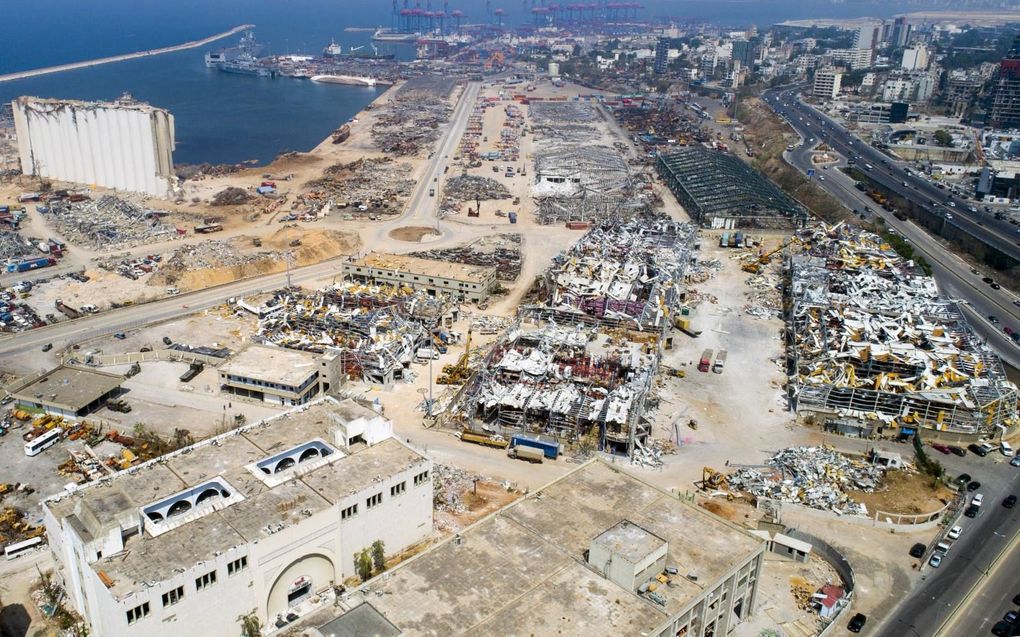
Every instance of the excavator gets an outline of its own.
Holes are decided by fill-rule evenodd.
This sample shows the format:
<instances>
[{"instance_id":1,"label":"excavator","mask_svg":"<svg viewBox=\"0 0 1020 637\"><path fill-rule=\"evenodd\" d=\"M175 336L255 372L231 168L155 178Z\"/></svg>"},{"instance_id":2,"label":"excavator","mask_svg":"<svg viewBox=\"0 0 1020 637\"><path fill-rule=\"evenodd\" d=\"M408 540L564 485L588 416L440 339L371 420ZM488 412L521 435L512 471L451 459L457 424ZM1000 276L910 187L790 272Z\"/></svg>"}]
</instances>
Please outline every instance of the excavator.
<instances>
[{"instance_id":1,"label":"excavator","mask_svg":"<svg viewBox=\"0 0 1020 637\"><path fill-rule=\"evenodd\" d=\"M472 331L469 327L466 338L464 351L456 363L445 365L435 383L442 385L455 385L464 383L468 378L470 374L468 363L472 339Z\"/></svg>"},{"instance_id":2,"label":"excavator","mask_svg":"<svg viewBox=\"0 0 1020 637\"><path fill-rule=\"evenodd\" d=\"M778 247L773 250L764 253L755 261L743 265L742 270L749 273L756 274L760 272L762 268L770 262L773 256L780 252L789 246L795 244L802 244L802 240L797 237L792 237L784 242Z\"/></svg>"}]
</instances>

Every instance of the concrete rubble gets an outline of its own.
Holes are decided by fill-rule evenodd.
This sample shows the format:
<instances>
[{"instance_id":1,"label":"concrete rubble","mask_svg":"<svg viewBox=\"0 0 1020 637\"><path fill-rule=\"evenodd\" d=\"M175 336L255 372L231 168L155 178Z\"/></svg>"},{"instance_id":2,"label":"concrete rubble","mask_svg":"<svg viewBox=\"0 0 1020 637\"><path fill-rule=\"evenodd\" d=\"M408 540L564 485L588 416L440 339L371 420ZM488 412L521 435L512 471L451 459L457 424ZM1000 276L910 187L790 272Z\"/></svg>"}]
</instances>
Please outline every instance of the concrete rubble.
<instances>
[{"instance_id":1,"label":"concrete rubble","mask_svg":"<svg viewBox=\"0 0 1020 637\"><path fill-rule=\"evenodd\" d=\"M66 240L74 244L84 245L97 250L107 250L111 248L123 248L172 239L179 235L175 228L161 221L169 212L146 208L116 196L104 195L98 199L80 202L58 201L50 205L46 218Z\"/></svg>"},{"instance_id":2,"label":"concrete rubble","mask_svg":"<svg viewBox=\"0 0 1020 637\"><path fill-rule=\"evenodd\" d=\"M452 248L438 249L412 253L412 256L434 260L483 266L497 266L497 278L502 281L513 282L519 276L522 266L521 235L513 233L482 237L466 245Z\"/></svg>"},{"instance_id":3,"label":"concrete rubble","mask_svg":"<svg viewBox=\"0 0 1020 637\"><path fill-rule=\"evenodd\" d=\"M574 101L531 101L529 106L533 129L536 136L540 139L582 143L591 141L598 134L595 125L601 117L594 105L588 102Z\"/></svg>"},{"instance_id":4,"label":"concrete rubble","mask_svg":"<svg viewBox=\"0 0 1020 637\"><path fill-rule=\"evenodd\" d=\"M510 192L503 184L489 177L466 174L453 177L446 181L443 190L444 196L463 201L505 199L510 198Z\"/></svg>"},{"instance_id":5,"label":"concrete rubble","mask_svg":"<svg viewBox=\"0 0 1020 637\"><path fill-rule=\"evenodd\" d=\"M854 502L849 491L872 492L879 486L884 476L884 469L861 458L852 458L825 446L787 448L779 451L766 461L765 468L742 468L726 477L730 489L749 493L757 498L800 504L817 509L831 511L841 515L867 515L867 509L863 503Z\"/></svg>"},{"instance_id":6,"label":"concrete rubble","mask_svg":"<svg viewBox=\"0 0 1020 637\"><path fill-rule=\"evenodd\" d=\"M386 158L364 158L345 164L336 164L326 169L323 177L312 181L307 184L310 189L297 197L296 209L304 208L311 212L319 212L325 209L336 210L352 213L358 211L370 214L399 214L415 183L412 177L411 164Z\"/></svg>"},{"instance_id":7,"label":"concrete rubble","mask_svg":"<svg viewBox=\"0 0 1020 637\"><path fill-rule=\"evenodd\" d=\"M898 256L879 236L842 224L832 227L817 225L797 234L807 248L789 259L788 270L791 308L788 329L788 368L793 371L788 387L792 405L799 411L835 419L837 430L854 435L870 435L888 430L908 435L922 428L951 432L992 434L1017 420L1017 387L1007 379L1001 360L973 331L958 304L941 296L932 278L921 273L914 264Z\"/></svg>"},{"instance_id":8,"label":"concrete rubble","mask_svg":"<svg viewBox=\"0 0 1020 637\"><path fill-rule=\"evenodd\" d=\"M400 156L416 155L438 139L441 126L449 121L452 110L449 99L458 79L427 76L409 79L389 101L378 109L378 114L372 128L372 139L385 152Z\"/></svg>"}]
</instances>

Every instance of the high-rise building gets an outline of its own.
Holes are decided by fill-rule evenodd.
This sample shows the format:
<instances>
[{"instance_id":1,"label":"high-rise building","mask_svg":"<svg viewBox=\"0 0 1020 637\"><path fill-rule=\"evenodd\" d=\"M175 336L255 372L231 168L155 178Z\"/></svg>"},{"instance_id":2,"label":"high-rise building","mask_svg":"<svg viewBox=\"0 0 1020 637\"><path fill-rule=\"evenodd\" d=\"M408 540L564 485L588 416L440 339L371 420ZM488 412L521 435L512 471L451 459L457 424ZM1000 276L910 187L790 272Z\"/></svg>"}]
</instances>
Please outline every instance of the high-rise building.
<instances>
[{"instance_id":1,"label":"high-rise building","mask_svg":"<svg viewBox=\"0 0 1020 637\"><path fill-rule=\"evenodd\" d=\"M669 41L665 38L660 37L657 42L655 49L654 66L654 73L661 74L666 71L668 63Z\"/></svg>"},{"instance_id":2,"label":"high-rise building","mask_svg":"<svg viewBox=\"0 0 1020 637\"><path fill-rule=\"evenodd\" d=\"M877 43L878 37L880 33L880 25L873 23L869 23L859 26L855 34L853 47L857 49L874 49Z\"/></svg>"},{"instance_id":3,"label":"high-rise building","mask_svg":"<svg viewBox=\"0 0 1020 637\"><path fill-rule=\"evenodd\" d=\"M745 68L749 68L753 67L754 59L754 42L747 40L734 40L732 43L732 59L739 62Z\"/></svg>"},{"instance_id":4,"label":"high-rise building","mask_svg":"<svg viewBox=\"0 0 1020 637\"><path fill-rule=\"evenodd\" d=\"M842 73L831 68L818 69L815 73L812 94L816 99L827 100L834 99L839 93L841 85Z\"/></svg>"},{"instance_id":5,"label":"high-rise building","mask_svg":"<svg viewBox=\"0 0 1020 637\"><path fill-rule=\"evenodd\" d=\"M904 50L901 62L901 69L908 71L922 71L927 69L929 61L929 54L926 46L922 44L915 47L908 48Z\"/></svg>"},{"instance_id":6,"label":"high-rise building","mask_svg":"<svg viewBox=\"0 0 1020 637\"><path fill-rule=\"evenodd\" d=\"M998 76L994 83L993 90L993 99L990 117L992 125L998 127L1011 127L1020 125L1020 35L1014 39L1013 44L1001 62Z\"/></svg>"},{"instance_id":7,"label":"high-rise building","mask_svg":"<svg viewBox=\"0 0 1020 637\"><path fill-rule=\"evenodd\" d=\"M912 31L912 26L905 17L898 17L894 20L891 40L891 44L896 47L904 47L909 41L910 35Z\"/></svg>"}]
</instances>

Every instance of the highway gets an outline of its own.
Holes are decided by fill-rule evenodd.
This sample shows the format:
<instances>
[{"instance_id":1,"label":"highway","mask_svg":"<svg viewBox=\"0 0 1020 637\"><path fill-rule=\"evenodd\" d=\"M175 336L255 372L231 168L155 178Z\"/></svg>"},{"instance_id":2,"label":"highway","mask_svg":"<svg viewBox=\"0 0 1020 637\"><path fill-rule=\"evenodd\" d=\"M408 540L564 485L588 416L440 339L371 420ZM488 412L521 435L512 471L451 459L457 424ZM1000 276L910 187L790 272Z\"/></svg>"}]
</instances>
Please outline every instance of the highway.
<instances>
[{"instance_id":1,"label":"highway","mask_svg":"<svg viewBox=\"0 0 1020 637\"><path fill-rule=\"evenodd\" d=\"M139 327L151 323L174 319L190 313L214 307L233 297L247 296L282 288L287 284L287 273L277 273L233 282L149 303L121 308L0 338L0 357L38 349L51 342L58 349L103 335ZM481 83L471 82L465 88L430 161L426 165L423 176L415 187L403 214L395 220L380 225L376 236L381 240L391 229L411 224L434 225L438 198L429 196L428 189L435 186L434 179L443 173L446 157L454 154L481 86ZM294 285L309 281L340 276L342 269L340 259L335 259L291 270L291 280Z\"/></svg>"},{"instance_id":2,"label":"highway","mask_svg":"<svg viewBox=\"0 0 1020 637\"><path fill-rule=\"evenodd\" d=\"M766 91L764 98L771 108L788 119L792 128L808 142L784 154L787 161L802 171L815 167L817 184L850 209L881 216L887 225L908 240L932 265L933 275L946 296L964 301L963 308L976 332L1011 366L1020 368L1020 345L1004 333L1002 328L1020 329L1020 299L1004 288L997 290L982 282L982 276L972 270L966 262L940 243L924 229L908 221L900 221L854 187L854 180L838 169L823 170L811 164L811 149L815 144L807 140L824 141L835 149L842 149L859 157L858 149L879 153L857 141L852 144L847 143L848 133L836 123L822 116L829 128L819 127L814 109L797 102L792 89ZM907 189L903 195L911 199L924 198L912 189ZM881 165L881 159L872 159L875 172ZM910 176L903 176L896 179L918 181L927 182ZM995 317L997 324L991 322L988 317ZM858 165L868 160L857 159ZM838 163L845 166L845 159ZM1009 229L1014 227L1003 222Z\"/></svg>"},{"instance_id":3,"label":"highway","mask_svg":"<svg viewBox=\"0 0 1020 637\"><path fill-rule=\"evenodd\" d=\"M48 74L62 72L133 59L170 53L200 47L229 36L256 27L252 24L244 24L203 39L166 47L71 63L35 69L0 75L0 82L13 81Z\"/></svg>"}]
</instances>

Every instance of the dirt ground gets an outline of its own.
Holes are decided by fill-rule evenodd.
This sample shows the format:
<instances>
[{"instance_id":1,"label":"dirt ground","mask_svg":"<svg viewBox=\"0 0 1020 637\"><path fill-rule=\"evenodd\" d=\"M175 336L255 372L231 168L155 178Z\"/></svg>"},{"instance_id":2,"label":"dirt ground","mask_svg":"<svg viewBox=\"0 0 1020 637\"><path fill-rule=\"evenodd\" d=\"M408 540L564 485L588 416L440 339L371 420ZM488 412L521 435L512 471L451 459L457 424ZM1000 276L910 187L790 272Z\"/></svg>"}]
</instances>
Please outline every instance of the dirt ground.
<instances>
[{"instance_id":1,"label":"dirt ground","mask_svg":"<svg viewBox=\"0 0 1020 637\"><path fill-rule=\"evenodd\" d=\"M870 512L881 511L890 513L913 514L929 513L941 508L952 499L954 491L941 484L933 488L931 479L916 472L898 471L887 471L881 489L870 493L858 491L850 492L853 499L866 505Z\"/></svg>"},{"instance_id":2,"label":"dirt ground","mask_svg":"<svg viewBox=\"0 0 1020 637\"><path fill-rule=\"evenodd\" d=\"M435 228L415 226L408 226L395 229L389 232L389 236L394 239L410 242L421 242L429 237L436 236L440 234Z\"/></svg>"},{"instance_id":3,"label":"dirt ground","mask_svg":"<svg viewBox=\"0 0 1020 637\"><path fill-rule=\"evenodd\" d=\"M477 490L465 490L461 495L461 503L466 507L466 511L459 513L448 511L437 511L434 519L436 529L443 535L451 534L459 531L497 510L522 497L521 493L509 490L500 483L481 479L477 484Z\"/></svg>"},{"instance_id":4,"label":"dirt ground","mask_svg":"<svg viewBox=\"0 0 1020 637\"><path fill-rule=\"evenodd\" d=\"M738 625L734 633L734 637L758 637L763 630L770 629L790 637L808 637L817 634L819 625L818 615L815 610L799 608L793 593L794 585L802 585L816 591L826 584L841 585L840 577L827 562L816 556L811 556L805 564L767 552L759 586L759 603L757 611L748 621Z\"/></svg>"}]
</instances>

